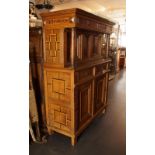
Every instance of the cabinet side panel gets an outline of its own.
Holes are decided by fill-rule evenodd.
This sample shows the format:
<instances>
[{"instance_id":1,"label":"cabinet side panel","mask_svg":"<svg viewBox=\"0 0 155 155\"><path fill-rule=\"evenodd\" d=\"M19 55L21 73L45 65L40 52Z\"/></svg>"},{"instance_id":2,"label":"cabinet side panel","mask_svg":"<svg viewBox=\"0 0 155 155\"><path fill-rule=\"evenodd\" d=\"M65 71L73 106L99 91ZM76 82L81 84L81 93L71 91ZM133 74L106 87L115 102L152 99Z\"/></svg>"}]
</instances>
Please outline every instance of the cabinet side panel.
<instances>
[{"instance_id":1,"label":"cabinet side panel","mask_svg":"<svg viewBox=\"0 0 155 155\"><path fill-rule=\"evenodd\" d=\"M45 49L44 54L44 59L45 63L47 63L53 66L57 66L56 65L60 66L64 66L64 32L63 34L64 30L65 29L49 29L45 28L44 33L45 33L44 42L45 46L44 51Z\"/></svg>"},{"instance_id":2,"label":"cabinet side panel","mask_svg":"<svg viewBox=\"0 0 155 155\"><path fill-rule=\"evenodd\" d=\"M46 70L45 68L45 72L44 72L46 80L45 79L46 97L46 111L47 115L48 125L53 130L59 130L65 133L69 133L71 134L72 129L71 124L73 120L72 119L72 114L73 116L71 105L72 96L71 87L71 76L72 76L71 72L70 72L63 70L54 70L50 69Z\"/></svg>"}]
</instances>

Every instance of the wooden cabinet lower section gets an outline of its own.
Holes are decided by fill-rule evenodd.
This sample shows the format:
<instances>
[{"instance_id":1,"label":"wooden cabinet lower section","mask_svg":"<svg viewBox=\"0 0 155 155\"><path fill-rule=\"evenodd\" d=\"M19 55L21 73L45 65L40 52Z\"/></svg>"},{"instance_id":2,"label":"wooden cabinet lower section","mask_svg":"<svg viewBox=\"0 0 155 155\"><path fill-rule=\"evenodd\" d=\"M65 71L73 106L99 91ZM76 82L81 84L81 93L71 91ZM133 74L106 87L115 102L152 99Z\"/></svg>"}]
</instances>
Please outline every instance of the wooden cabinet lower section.
<instances>
[{"instance_id":1,"label":"wooden cabinet lower section","mask_svg":"<svg viewBox=\"0 0 155 155\"><path fill-rule=\"evenodd\" d=\"M105 63L87 68L78 70L70 69L63 69L45 68L44 71L45 98L46 108L47 127L49 132L55 131L66 135L71 137L73 146L76 142L77 136L81 133L94 118L98 114L105 108L106 104L108 77L109 72L105 67L109 63ZM99 67L103 69L98 72Z\"/></svg>"}]
</instances>

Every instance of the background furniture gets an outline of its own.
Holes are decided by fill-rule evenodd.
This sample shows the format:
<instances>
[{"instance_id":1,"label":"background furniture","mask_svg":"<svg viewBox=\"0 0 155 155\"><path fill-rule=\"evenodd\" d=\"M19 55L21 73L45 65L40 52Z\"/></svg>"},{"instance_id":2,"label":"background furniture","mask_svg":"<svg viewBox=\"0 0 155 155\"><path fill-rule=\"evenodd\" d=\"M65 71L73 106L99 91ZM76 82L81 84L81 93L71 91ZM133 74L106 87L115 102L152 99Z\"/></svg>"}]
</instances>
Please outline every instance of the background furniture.
<instances>
[{"instance_id":1,"label":"background furniture","mask_svg":"<svg viewBox=\"0 0 155 155\"><path fill-rule=\"evenodd\" d=\"M119 24L115 24L114 28L113 26L113 31L111 35L110 36L110 43L109 52L109 56L111 59L110 67L109 80L113 79L115 76L115 75L118 71L119 65L118 66L119 62L119 59L118 61L119 54L118 50L119 46L118 43L120 30L120 26Z\"/></svg>"},{"instance_id":2,"label":"background furniture","mask_svg":"<svg viewBox=\"0 0 155 155\"><path fill-rule=\"evenodd\" d=\"M51 133L55 131L71 137L72 146L76 143L77 137L88 125L92 120L106 108L107 104L108 81L109 73L109 66L110 60L108 57L108 51L110 40L110 34L112 31L113 22L94 15L79 9L69 9L65 10L41 14L43 20L44 52L44 83L45 93L46 115L48 132Z\"/></svg>"},{"instance_id":3,"label":"background furniture","mask_svg":"<svg viewBox=\"0 0 155 155\"><path fill-rule=\"evenodd\" d=\"M32 75L32 82L35 94L35 95L37 106L39 117L39 121L40 129L45 130L46 130L46 126L45 107L44 98L43 81L43 40L42 27L34 27L29 29L29 53L30 67Z\"/></svg>"},{"instance_id":4,"label":"background furniture","mask_svg":"<svg viewBox=\"0 0 155 155\"><path fill-rule=\"evenodd\" d=\"M109 51L109 56L111 59L111 61L109 67L110 71L109 76L109 80L112 80L115 76L115 75L117 72L117 48L110 46Z\"/></svg>"},{"instance_id":5,"label":"background furniture","mask_svg":"<svg viewBox=\"0 0 155 155\"><path fill-rule=\"evenodd\" d=\"M29 69L29 130L31 137L34 142L40 141L40 134L39 125L38 121L39 123L38 114L37 105L34 91L32 82L32 78L31 67Z\"/></svg>"},{"instance_id":6,"label":"background furniture","mask_svg":"<svg viewBox=\"0 0 155 155\"><path fill-rule=\"evenodd\" d=\"M119 47L120 52L119 59L119 68L122 69L125 67L126 55L126 48L122 48L124 47L120 48Z\"/></svg>"}]
</instances>

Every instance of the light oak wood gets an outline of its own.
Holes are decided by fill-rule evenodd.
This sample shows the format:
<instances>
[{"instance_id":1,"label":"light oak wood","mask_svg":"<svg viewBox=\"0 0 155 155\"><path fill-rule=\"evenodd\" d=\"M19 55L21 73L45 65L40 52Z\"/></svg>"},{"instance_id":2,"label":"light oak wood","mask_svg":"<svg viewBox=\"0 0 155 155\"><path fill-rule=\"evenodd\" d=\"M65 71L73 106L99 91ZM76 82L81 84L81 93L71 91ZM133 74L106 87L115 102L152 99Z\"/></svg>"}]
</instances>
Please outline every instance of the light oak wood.
<instances>
[{"instance_id":1,"label":"light oak wood","mask_svg":"<svg viewBox=\"0 0 155 155\"><path fill-rule=\"evenodd\" d=\"M108 81L110 60L108 57L108 51L110 35L114 23L106 19L104 19L79 9L69 9L65 10L41 14L43 20L44 56L44 80L45 96L46 112L47 126L49 133L55 131L70 137L72 146L76 144L78 135L86 128L97 115L101 114L107 105Z\"/></svg>"}]
</instances>

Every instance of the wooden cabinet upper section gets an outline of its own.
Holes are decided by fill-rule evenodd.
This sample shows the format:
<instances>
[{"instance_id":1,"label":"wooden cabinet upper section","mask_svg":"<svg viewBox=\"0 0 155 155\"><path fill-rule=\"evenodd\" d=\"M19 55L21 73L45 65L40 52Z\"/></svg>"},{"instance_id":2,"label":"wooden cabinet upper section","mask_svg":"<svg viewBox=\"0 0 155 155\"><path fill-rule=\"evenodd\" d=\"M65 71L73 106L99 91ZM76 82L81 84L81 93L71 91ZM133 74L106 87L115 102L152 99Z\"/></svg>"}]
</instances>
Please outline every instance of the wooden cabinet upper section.
<instances>
[{"instance_id":1,"label":"wooden cabinet upper section","mask_svg":"<svg viewBox=\"0 0 155 155\"><path fill-rule=\"evenodd\" d=\"M103 18L100 17L77 8L73 8L75 9L69 9L58 11L47 13L43 13L41 14L43 21L43 26L45 26L51 28L70 28L77 27L83 29L95 31L105 33L109 33L109 35L112 31L112 28L115 23L107 19Z\"/></svg>"},{"instance_id":2,"label":"wooden cabinet upper section","mask_svg":"<svg viewBox=\"0 0 155 155\"><path fill-rule=\"evenodd\" d=\"M43 24L44 56L44 64L47 66L61 68L67 67L76 68L86 64L91 61L92 63L97 60L102 59L108 59L108 48L110 44L110 33L112 33L112 28L114 23L106 19L100 17L79 9L68 9L64 10L46 13L41 14L43 20Z\"/></svg>"}]
</instances>

